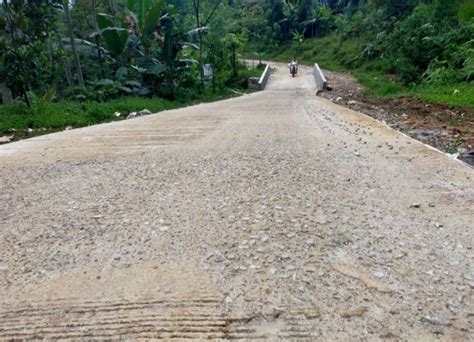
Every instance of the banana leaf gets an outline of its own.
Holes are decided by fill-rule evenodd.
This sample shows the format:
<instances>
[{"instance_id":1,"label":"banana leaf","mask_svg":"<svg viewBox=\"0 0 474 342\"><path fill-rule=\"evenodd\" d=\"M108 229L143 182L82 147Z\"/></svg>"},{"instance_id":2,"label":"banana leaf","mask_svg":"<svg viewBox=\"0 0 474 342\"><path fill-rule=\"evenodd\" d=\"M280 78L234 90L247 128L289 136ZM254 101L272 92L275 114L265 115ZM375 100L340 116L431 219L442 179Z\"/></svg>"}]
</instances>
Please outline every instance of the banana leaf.
<instances>
[{"instance_id":1,"label":"banana leaf","mask_svg":"<svg viewBox=\"0 0 474 342\"><path fill-rule=\"evenodd\" d=\"M182 43L183 48L191 48L193 50L198 51L199 49L199 45L193 43L187 42L183 42L185 43Z\"/></svg>"},{"instance_id":2,"label":"banana leaf","mask_svg":"<svg viewBox=\"0 0 474 342\"><path fill-rule=\"evenodd\" d=\"M156 59L137 58L136 60L137 64L138 65L133 67L142 74L145 74L159 76L163 74L167 69L167 66Z\"/></svg>"},{"instance_id":3,"label":"banana leaf","mask_svg":"<svg viewBox=\"0 0 474 342\"><path fill-rule=\"evenodd\" d=\"M165 7L165 2L162 0L160 0L151 7L145 14L145 19L143 25L142 32L147 35L151 34L154 30L160 19L162 11Z\"/></svg>"},{"instance_id":4,"label":"banana leaf","mask_svg":"<svg viewBox=\"0 0 474 342\"><path fill-rule=\"evenodd\" d=\"M142 34L147 35L151 34L154 30L160 19L163 10L166 6L165 0L160 0L151 2L150 0L129 0L127 6L127 14L131 16L136 23L139 30Z\"/></svg>"},{"instance_id":5,"label":"banana leaf","mask_svg":"<svg viewBox=\"0 0 474 342\"><path fill-rule=\"evenodd\" d=\"M114 27L112 22L109 19L107 15L103 14L97 14L97 22L99 29L100 29L98 33L102 36L108 49L112 55L117 56L121 55L125 48L128 38L128 30L124 29L125 28Z\"/></svg>"}]
</instances>

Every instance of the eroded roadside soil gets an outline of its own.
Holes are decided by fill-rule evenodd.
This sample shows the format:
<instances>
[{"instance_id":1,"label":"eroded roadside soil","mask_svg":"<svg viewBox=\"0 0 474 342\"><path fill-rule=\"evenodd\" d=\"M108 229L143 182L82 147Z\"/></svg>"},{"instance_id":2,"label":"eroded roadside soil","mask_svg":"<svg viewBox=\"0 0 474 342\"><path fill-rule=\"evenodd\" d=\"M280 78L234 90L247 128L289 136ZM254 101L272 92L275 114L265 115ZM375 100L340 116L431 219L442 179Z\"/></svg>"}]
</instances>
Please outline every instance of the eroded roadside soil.
<instances>
[{"instance_id":1,"label":"eroded roadside soil","mask_svg":"<svg viewBox=\"0 0 474 342\"><path fill-rule=\"evenodd\" d=\"M413 97L387 98L383 99L366 96L363 88L352 75L324 70L324 73L333 89L331 91L319 93L319 95L341 105L366 114L381 121L385 122L391 127L440 150L454 155L469 164L474 165L474 111L468 108L454 108L444 105L423 102Z\"/></svg>"},{"instance_id":2,"label":"eroded roadside soil","mask_svg":"<svg viewBox=\"0 0 474 342\"><path fill-rule=\"evenodd\" d=\"M474 238L473 234L474 170L366 116L316 96L312 71L304 67L296 78L291 78L285 65L277 64L265 91L223 101L168 111L143 117L37 137L0 146L0 340L185 340L340 341L473 341Z\"/></svg>"}]
</instances>

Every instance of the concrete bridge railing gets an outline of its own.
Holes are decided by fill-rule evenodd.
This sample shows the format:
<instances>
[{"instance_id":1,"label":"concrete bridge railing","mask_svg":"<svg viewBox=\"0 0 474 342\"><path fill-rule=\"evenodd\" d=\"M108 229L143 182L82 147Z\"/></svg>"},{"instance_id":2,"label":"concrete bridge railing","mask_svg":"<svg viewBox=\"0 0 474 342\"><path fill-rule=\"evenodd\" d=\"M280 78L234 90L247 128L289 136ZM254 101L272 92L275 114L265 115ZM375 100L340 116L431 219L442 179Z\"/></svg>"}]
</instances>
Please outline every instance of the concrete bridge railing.
<instances>
[{"instance_id":1,"label":"concrete bridge railing","mask_svg":"<svg viewBox=\"0 0 474 342\"><path fill-rule=\"evenodd\" d=\"M259 78L255 77L250 77L248 81L248 85L250 89L260 90L264 90L268 81L270 74L270 68L269 64L266 64L265 68L260 77Z\"/></svg>"},{"instance_id":2,"label":"concrete bridge railing","mask_svg":"<svg viewBox=\"0 0 474 342\"><path fill-rule=\"evenodd\" d=\"M327 81L325 77L318 64L316 62L314 65L313 72L317 86L318 86L318 90L326 90L327 88Z\"/></svg>"},{"instance_id":3,"label":"concrete bridge railing","mask_svg":"<svg viewBox=\"0 0 474 342\"><path fill-rule=\"evenodd\" d=\"M270 68L269 64L266 64L266 66L263 73L262 73L260 78L258 82L258 89L260 90L264 90L268 81L270 74Z\"/></svg>"}]
</instances>

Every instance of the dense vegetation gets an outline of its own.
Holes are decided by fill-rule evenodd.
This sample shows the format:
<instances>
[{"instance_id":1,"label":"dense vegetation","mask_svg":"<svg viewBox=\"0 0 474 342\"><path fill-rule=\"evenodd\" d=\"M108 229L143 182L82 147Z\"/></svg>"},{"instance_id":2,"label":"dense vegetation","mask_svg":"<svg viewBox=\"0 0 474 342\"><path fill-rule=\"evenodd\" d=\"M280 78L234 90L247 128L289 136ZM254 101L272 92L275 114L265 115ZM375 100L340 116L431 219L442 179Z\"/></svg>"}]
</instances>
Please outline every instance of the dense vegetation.
<instances>
[{"instance_id":1,"label":"dense vegetation","mask_svg":"<svg viewBox=\"0 0 474 342\"><path fill-rule=\"evenodd\" d=\"M242 32L246 32L252 49L263 51L265 56L288 61L295 54L302 62L311 63L317 61L325 67L334 70L352 70L362 83L372 89L372 94L381 96L413 94L420 95L428 100L474 107L474 1L470 0L332 0L322 1L302 0L295 2L288 0L269 0L249 3L241 18ZM264 25L255 24L263 21Z\"/></svg>"},{"instance_id":2,"label":"dense vegetation","mask_svg":"<svg viewBox=\"0 0 474 342\"><path fill-rule=\"evenodd\" d=\"M130 0L126 3L120 0L77 0L71 3L66 0L10 0L2 2L0 21L0 90L5 104L0 106L0 133L27 128L58 129L71 125L75 127L122 118L112 115L117 111L134 111L146 108L155 111L199 101L207 101L233 95L246 90L248 77L260 75L261 70L251 70L238 62L237 50L243 42L221 24L229 6L222 4L221 0L196 0L187 2L156 0ZM213 78L205 73L202 67L206 64L212 64Z\"/></svg>"},{"instance_id":3,"label":"dense vegetation","mask_svg":"<svg viewBox=\"0 0 474 342\"><path fill-rule=\"evenodd\" d=\"M352 71L377 96L417 94L429 100L474 107L474 1L467 0L227 0L127 0L76 0L70 3L66 0L10 0L2 2L0 21L0 91L14 98L14 103L0 106L0 134L15 122L17 127L39 127L51 121L48 128L69 125L83 125L114 119L113 113L121 108L119 103L137 104L136 111L151 106L150 101L158 104L154 109L163 109L194 101L207 100L243 91L252 72L238 63L239 55L287 60L296 55L301 62L318 62L328 69ZM202 70L205 64L212 65L214 77L209 79ZM137 98L148 98L141 106ZM30 118L35 115L48 120Z\"/></svg>"}]
</instances>

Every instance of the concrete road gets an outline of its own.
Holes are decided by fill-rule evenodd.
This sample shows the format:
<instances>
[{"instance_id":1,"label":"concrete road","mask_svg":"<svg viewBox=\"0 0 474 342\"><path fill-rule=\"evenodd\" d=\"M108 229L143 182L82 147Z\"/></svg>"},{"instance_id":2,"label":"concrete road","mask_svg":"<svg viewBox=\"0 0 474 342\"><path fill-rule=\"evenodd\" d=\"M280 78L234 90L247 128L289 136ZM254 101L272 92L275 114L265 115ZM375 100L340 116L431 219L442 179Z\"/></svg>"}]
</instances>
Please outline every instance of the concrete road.
<instances>
[{"instance_id":1,"label":"concrete road","mask_svg":"<svg viewBox=\"0 0 474 342\"><path fill-rule=\"evenodd\" d=\"M276 69L265 91L220 102L179 109L145 117L29 139L0 146L0 339L123 339L210 340L244 339L325 341L330 340L473 340L474 235L474 170L388 128L370 118L315 96L315 85L309 69L301 68L298 77L292 79L284 65L274 65Z\"/></svg>"}]
</instances>

